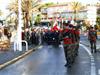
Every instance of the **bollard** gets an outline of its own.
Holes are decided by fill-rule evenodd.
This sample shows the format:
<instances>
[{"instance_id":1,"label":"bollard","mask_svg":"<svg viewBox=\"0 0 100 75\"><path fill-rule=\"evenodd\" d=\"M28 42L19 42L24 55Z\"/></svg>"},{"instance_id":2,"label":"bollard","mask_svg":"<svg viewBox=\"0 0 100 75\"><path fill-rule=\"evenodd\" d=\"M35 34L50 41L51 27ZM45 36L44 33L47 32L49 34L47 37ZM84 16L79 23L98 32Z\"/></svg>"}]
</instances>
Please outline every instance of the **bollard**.
<instances>
[{"instance_id":1,"label":"bollard","mask_svg":"<svg viewBox=\"0 0 100 75\"><path fill-rule=\"evenodd\" d=\"M14 43L14 51L18 50L18 42L16 40ZM28 51L28 44L26 40L22 40L21 42L24 42L26 45L26 51Z\"/></svg>"},{"instance_id":2,"label":"bollard","mask_svg":"<svg viewBox=\"0 0 100 75\"><path fill-rule=\"evenodd\" d=\"M17 50L22 51L22 46L19 45L22 44L17 41L15 41L14 44L14 51L15 51Z\"/></svg>"},{"instance_id":3,"label":"bollard","mask_svg":"<svg viewBox=\"0 0 100 75\"><path fill-rule=\"evenodd\" d=\"M22 43L23 41L26 45L26 51L28 51L28 42L26 40L22 40Z\"/></svg>"}]
</instances>

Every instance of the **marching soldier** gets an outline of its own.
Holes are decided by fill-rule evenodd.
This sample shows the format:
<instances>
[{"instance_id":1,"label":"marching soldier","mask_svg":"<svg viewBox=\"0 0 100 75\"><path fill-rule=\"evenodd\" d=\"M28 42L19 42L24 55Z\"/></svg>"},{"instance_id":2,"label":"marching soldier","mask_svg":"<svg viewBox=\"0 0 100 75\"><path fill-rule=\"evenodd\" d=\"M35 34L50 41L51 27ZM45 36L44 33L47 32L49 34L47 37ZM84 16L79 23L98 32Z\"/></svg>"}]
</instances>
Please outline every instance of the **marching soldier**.
<instances>
[{"instance_id":1,"label":"marching soldier","mask_svg":"<svg viewBox=\"0 0 100 75\"><path fill-rule=\"evenodd\" d=\"M63 23L63 28L62 32L63 44L64 50L66 61L65 67L66 66L71 67L75 60L76 55L78 54L79 42L79 30L75 28L77 27L74 27L71 23L70 25L70 21L67 22L69 23Z\"/></svg>"},{"instance_id":2,"label":"marching soldier","mask_svg":"<svg viewBox=\"0 0 100 75\"><path fill-rule=\"evenodd\" d=\"M91 48L91 53L95 52L96 54L96 44L97 34L96 30L92 27L90 27L88 34L88 38L90 42Z\"/></svg>"},{"instance_id":3,"label":"marching soldier","mask_svg":"<svg viewBox=\"0 0 100 75\"><path fill-rule=\"evenodd\" d=\"M72 41L71 48L71 56L72 54L71 59L71 63L74 63L76 51L76 43L75 32L75 28L72 24L68 25L70 26L71 37Z\"/></svg>"},{"instance_id":4,"label":"marching soldier","mask_svg":"<svg viewBox=\"0 0 100 75\"><path fill-rule=\"evenodd\" d=\"M71 39L72 35L69 29L70 21L68 21L67 25L66 23L62 24L64 25L64 28L62 32L63 43L65 56L66 60L66 62L65 66L71 67L72 59L71 49L72 39L72 37Z\"/></svg>"},{"instance_id":5,"label":"marching soldier","mask_svg":"<svg viewBox=\"0 0 100 75\"><path fill-rule=\"evenodd\" d=\"M76 32L74 32L75 36L76 46L75 52L75 56L79 55L78 54L79 45L80 37L80 33L79 28L76 28L76 26L74 31Z\"/></svg>"}]
</instances>

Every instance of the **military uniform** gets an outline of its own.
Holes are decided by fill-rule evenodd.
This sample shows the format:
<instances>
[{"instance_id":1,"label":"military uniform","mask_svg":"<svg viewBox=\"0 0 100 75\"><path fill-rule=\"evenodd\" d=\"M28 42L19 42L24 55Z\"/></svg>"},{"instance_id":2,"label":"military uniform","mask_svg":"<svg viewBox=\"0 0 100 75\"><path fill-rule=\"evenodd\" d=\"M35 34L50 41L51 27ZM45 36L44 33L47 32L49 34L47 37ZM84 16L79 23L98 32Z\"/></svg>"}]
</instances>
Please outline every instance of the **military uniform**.
<instances>
[{"instance_id":1,"label":"military uniform","mask_svg":"<svg viewBox=\"0 0 100 75\"><path fill-rule=\"evenodd\" d=\"M75 56L79 55L78 54L79 45L80 37L80 33L79 29L75 29L75 34L74 32L75 36L76 46L75 52Z\"/></svg>"},{"instance_id":2,"label":"military uniform","mask_svg":"<svg viewBox=\"0 0 100 75\"><path fill-rule=\"evenodd\" d=\"M69 23L65 24L64 22L64 28L62 32L63 43L65 56L66 60L66 62L65 66L71 67L75 60L75 58L78 52L79 44L79 36L78 38L79 34L78 35L79 31L76 31L73 25Z\"/></svg>"},{"instance_id":3,"label":"military uniform","mask_svg":"<svg viewBox=\"0 0 100 75\"><path fill-rule=\"evenodd\" d=\"M88 33L88 38L90 42L91 47L91 51L92 53L95 52L96 54L96 44L97 34L96 30L93 30L93 27L91 27Z\"/></svg>"},{"instance_id":4,"label":"military uniform","mask_svg":"<svg viewBox=\"0 0 100 75\"><path fill-rule=\"evenodd\" d=\"M70 30L68 29L70 28L66 28L70 26L69 25L65 28L64 29L62 32L63 42L64 50L66 61L65 67L66 66L71 67L72 59L72 55L73 57L72 52L72 48L71 50L72 44L71 46L72 42L72 34Z\"/></svg>"}]
</instances>

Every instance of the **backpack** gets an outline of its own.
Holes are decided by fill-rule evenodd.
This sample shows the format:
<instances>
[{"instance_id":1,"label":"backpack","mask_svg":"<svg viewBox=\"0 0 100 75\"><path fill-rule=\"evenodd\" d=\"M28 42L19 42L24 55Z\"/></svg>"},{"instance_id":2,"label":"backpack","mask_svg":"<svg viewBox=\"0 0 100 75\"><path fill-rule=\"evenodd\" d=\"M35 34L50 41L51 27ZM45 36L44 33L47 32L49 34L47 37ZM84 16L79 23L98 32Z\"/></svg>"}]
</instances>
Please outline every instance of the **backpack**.
<instances>
[{"instance_id":1,"label":"backpack","mask_svg":"<svg viewBox=\"0 0 100 75\"><path fill-rule=\"evenodd\" d=\"M90 40L96 40L96 31L89 31L89 34Z\"/></svg>"},{"instance_id":2,"label":"backpack","mask_svg":"<svg viewBox=\"0 0 100 75\"><path fill-rule=\"evenodd\" d=\"M94 31L90 31L89 34L91 36L95 36L96 34L96 32Z\"/></svg>"}]
</instances>

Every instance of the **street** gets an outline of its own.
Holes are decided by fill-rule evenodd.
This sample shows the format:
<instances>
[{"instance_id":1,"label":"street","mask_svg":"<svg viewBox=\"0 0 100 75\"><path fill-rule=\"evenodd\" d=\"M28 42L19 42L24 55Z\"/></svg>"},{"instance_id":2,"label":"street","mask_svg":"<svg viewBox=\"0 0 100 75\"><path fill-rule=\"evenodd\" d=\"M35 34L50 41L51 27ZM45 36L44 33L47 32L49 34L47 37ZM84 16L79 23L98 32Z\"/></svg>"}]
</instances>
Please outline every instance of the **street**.
<instances>
[{"instance_id":1,"label":"street","mask_svg":"<svg viewBox=\"0 0 100 75\"><path fill-rule=\"evenodd\" d=\"M81 46L81 44L79 50L79 55L76 59L74 64L73 64L72 68L68 68L64 66L65 64L65 59L63 50L63 46L61 44L58 48L50 45L45 45L41 46L34 52L22 59L9 66L5 68L0 71L0 75L99 75L99 72L100 66L98 65L100 61L99 56L99 52L95 54L93 54L93 58L91 60L91 55L89 53L90 51L89 50L90 48L85 46ZM85 37L81 37L81 41L83 41L86 39L82 39ZM96 60L92 61L90 61L94 58ZM95 66L91 65L93 64L97 64ZM86 51L84 47L88 48L87 49ZM93 69L97 68L96 69L96 70ZM93 72L91 71L94 70ZM94 72L96 73L93 73Z\"/></svg>"},{"instance_id":2,"label":"street","mask_svg":"<svg viewBox=\"0 0 100 75\"><path fill-rule=\"evenodd\" d=\"M0 0L0 75L100 75L100 0Z\"/></svg>"}]
</instances>

